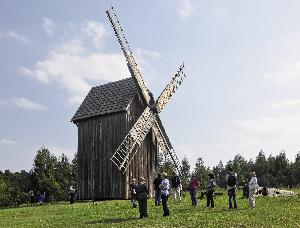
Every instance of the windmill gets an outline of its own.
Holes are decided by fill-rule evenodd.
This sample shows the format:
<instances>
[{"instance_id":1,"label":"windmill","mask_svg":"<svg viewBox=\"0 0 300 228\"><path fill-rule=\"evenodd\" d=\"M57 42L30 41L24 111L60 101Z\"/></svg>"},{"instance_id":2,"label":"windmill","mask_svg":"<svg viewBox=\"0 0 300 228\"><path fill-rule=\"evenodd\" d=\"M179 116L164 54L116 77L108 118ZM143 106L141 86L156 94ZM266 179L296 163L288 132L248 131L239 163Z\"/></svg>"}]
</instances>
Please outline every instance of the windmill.
<instances>
[{"instance_id":1,"label":"windmill","mask_svg":"<svg viewBox=\"0 0 300 228\"><path fill-rule=\"evenodd\" d=\"M152 94L147 88L143 80L139 69L124 33L113 7L111 7L106 13L120 45L127 62L127 65L141 97L146 104L146 107L118 148L111 158L111 161L117 166L119 170L125 173L127 169L132 161L140 146L151 129L153 130L158 140L159 145L164 154L170 156L179 174L181 173L180 163L160 121L159 114L164 108L170 99L179 87L186 76L183 71L184 67L183 63L175 75L167 85L155 102Z\"/></svg>"},{"instance_id":2,"label":"windmill","mask_svg":"<svg viewBox=\"0 0 300 228\"><path fill-rule=\"evenodd\" d=\"M78 167L78 181L77 186L79 199L127 199L130 195L128 187L132 179L143 176L149 185L150 195L153 191L152 183L156 175L159 162L159 148L163 151L164 155L171 158L179 174L180 174L180 164L160 119L159 114L164 108L167 103L178 88L185 76L183 72L184 66L183 64L155 102L151 93L146 87L139 70L133 54L129 46L113 8L106 11L127 62L128 67L132 77L113 82L91 88L89 92L71 120L78 127L78 147L77 151Z\"/></svg>"}]
</instances>

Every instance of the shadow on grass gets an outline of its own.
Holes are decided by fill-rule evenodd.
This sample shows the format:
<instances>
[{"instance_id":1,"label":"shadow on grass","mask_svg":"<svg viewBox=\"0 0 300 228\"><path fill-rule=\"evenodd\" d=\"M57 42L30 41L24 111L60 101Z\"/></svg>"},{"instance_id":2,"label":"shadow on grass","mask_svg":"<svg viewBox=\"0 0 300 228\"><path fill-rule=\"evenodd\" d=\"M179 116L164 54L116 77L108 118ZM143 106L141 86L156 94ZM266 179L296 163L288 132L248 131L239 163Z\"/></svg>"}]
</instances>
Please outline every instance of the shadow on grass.
<instances>
[{"instance_id":1,"label":"shadow on grass","mask_svg":"<svg viewBox=\"0 0 300 228\"><path fill-rule=\"evenodd\" d=\"M84 223L89 224L106 224L121 223L123 222L136 220L139 218L134 218L130 217L132 218L105 218L105 219L90 221Z\"/></svg>"}]
</instances>

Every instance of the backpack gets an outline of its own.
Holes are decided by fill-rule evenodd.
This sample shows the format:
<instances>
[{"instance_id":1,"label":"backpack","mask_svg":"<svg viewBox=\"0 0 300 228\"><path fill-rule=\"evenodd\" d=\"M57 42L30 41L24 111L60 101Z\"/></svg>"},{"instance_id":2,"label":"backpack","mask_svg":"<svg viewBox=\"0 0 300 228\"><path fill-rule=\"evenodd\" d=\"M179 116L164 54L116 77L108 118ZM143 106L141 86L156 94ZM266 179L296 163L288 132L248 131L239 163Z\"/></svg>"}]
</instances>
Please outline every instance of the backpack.
<instances>
[{"instance_id":1,"label":"backpack","mask_svg":"<svg viewBox=\"0 0 300 228\"><path fill-rule=\"evenodd\" d=\"M237 179L234 173L229 173L229 176L227 181L227 185L231 187L234 187L236 185Z\"/></svg>"}]
</instances>

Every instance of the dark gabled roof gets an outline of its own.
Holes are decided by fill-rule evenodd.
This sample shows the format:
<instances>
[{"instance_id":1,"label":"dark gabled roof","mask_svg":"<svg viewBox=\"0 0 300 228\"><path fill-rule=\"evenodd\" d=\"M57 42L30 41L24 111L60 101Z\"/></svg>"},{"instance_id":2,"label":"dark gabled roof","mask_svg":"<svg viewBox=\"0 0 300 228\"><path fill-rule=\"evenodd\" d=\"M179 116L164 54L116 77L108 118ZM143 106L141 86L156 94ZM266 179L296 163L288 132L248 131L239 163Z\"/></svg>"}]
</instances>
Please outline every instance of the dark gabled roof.
<instances>
[{"instance_id":1,"label":"dark gabled roof","mask_svg":"<svg viewBox=\"0 0 300 228\"><path fill-rule=\"evenodd\" d=\"M112 82L103 85L94 87L91 89L73 117L71 121L75 122L82 119L99 115L122 111L126 109L132 99L133 99L137 92L135 84L133 78L129 78L114 82Z\"/></svg>"}]
</instances>

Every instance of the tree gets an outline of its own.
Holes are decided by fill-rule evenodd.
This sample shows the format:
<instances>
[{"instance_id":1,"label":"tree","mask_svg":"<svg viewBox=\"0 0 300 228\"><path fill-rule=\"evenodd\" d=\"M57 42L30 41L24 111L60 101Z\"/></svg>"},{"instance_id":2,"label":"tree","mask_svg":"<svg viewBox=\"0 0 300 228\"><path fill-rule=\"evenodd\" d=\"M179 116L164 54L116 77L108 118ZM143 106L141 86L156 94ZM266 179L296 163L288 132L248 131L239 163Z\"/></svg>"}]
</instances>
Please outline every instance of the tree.
<instances>
[{"instance_id":1,"label":"tree","mask_svg":"<svg viewBox=\"0 0 300 228\"><path fill-rule=\"evenodd\" d=\"M221 160L220 160L217 166L213 167L212 171L215 176L216 184L221 187L225 187L225 183L226 173L224 166Z\"/></svg>"},{"instance_id":2,"label":"tree","mask_svg":"<svg viewBox=\"0 0 300 228\"><path fill-rule=\"evenodd\" d=\"M197 179L201 182L201 186L203 187L207 183L209 179L208 174L210 173L210 169L204 165L204 162L202 158L198 158L196 164L195 163L195 168L193 173Z\"/></svg>"},{"instance_id":3,"label":"tree","mask_svg":"<svg viewBox=\"0 0 300 228\"><path fill-rule=\"evenodd\" d=\"M181 179L183 190L187 190L188 188L190 176L190 167L191 167L187 158L185 156L184 158L181 163L182 163L181 170Z\"/></svg>"},{"instance_id":4,"label":"tree","mask_svg":"<svg viewBox=\"0 0 300 228\"><path fill-rule=\"evenodd\" d=\"M175 167L175 166L173 162L170 157L170 156L162 154L161 152L159 155L159 168L158 166L159 173L167 173L169 175L176 170Z\"/></svg>"},{"instance_id":5,"label":"tree","mask_svg":"<svg viewBox=\"0 0 300 228\"><path fill-rule=\"evenodd\" d=\"M295 162L291 164L291 185L295 187L299 187L300 185L300 152L298 152L295 159Z\"/></svg>"},{"instance_id":6,"label":"tree","mask_svg":"<svg viewBox=\"0 0 300 228\"><path fill-rule=\"evenodd\" d=\"M57 166L57 158L52 154L51 154L49 150L43 147L37 151L37 154L34 160L33 169L34 175L33 175L35 179L34 181L36 190L40 191L41 192L46 192L46 197L47 199L51 198L55 198L58 193L60 188L59 184L56 179L56 173L55 169Z\"/></svg>"}]
</instances>

